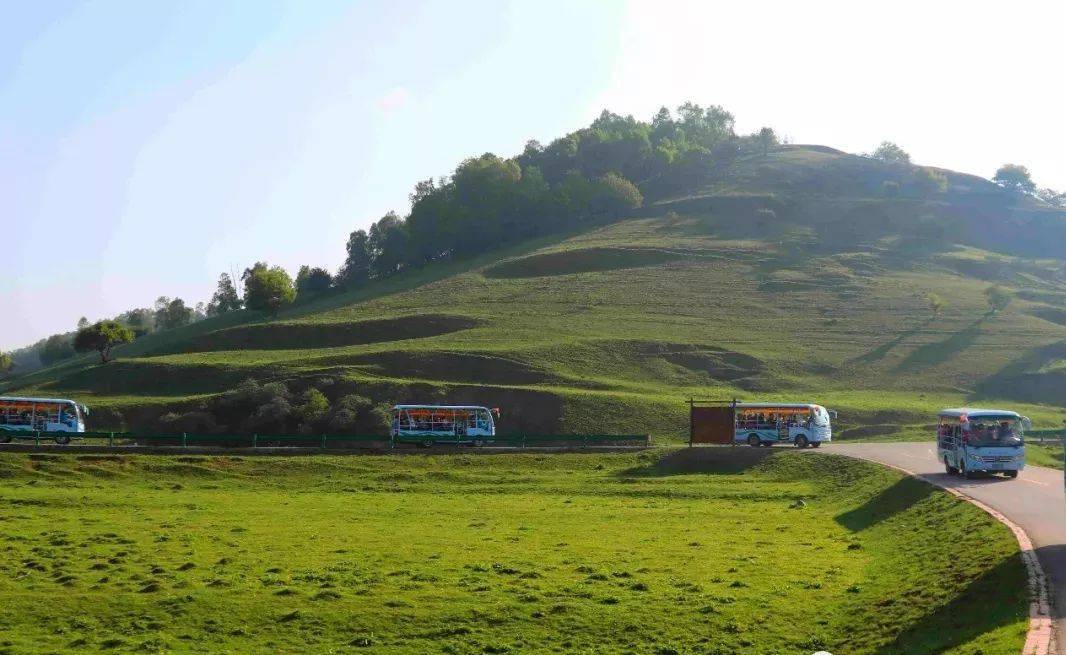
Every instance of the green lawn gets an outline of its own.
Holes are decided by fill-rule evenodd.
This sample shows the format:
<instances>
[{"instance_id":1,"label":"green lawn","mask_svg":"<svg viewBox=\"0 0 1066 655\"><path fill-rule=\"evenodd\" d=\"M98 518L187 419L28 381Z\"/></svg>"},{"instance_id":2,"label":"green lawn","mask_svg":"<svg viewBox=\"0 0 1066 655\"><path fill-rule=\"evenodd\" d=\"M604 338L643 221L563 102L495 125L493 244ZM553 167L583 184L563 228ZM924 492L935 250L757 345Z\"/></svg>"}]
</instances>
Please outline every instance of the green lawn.
<instances>
[{"instance_id":1,"label":"green lawn","mask_svg":"<svg viewBox=\"0 0 1066 655\"><path fill-rule=\"evenodd\" d=\"M453 653L808 653L821 649L848 654L1018 653L1028 624L1025 575L1012 534L978 509L920 482L854 459L777 451L711 448L634 454L315 457L185 457L0 455L3 483L0 572L0 653L104 652Z\"/></svg>"}]
</instances>

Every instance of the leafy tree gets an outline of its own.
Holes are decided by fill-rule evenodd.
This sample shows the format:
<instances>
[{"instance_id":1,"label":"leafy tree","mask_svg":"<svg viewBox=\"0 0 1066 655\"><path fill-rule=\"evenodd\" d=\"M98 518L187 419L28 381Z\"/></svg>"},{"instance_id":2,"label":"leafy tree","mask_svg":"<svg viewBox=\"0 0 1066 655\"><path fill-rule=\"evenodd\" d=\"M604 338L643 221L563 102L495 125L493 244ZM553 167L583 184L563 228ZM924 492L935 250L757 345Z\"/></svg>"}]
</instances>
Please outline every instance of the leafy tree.
<instances>
[{"instance_id":1,"label":"leafy tree","mask_svg":"<svg viewBox=\"0 0 1066 655\"><path fill-rule=\"evenodd\" d=\"M295 283L297 298L305 298L316 295L329 290L333 283L333 276L325 269L318 267L313 268L306 265L302 265L298 272Z\"/></svg>"},{"instance_id":2,"label":"leafy tree","mask_svg":"<svg viewBox=\"0 0 1066 655\"><path fill-rule=\"evenodd\" d=\"M931 292L926 295L926 300L934 318L939 317L942 311L945 306L945 302L941 296L933 292Z\"/></svg>"},{"instance_id":3,"label":"leafy tree","mask_svg":"<svg viewBox=\"0 0 1066 655\"><path fill-rule=\"evenodd\" d=\"M161 296L156 300L154 318L157 329L167 330L190 324L193 320L194 313L192 309L186 306L184 300L177 298L171 299L165 296Z\"/></svg>"},{"instance_id":4,"label":"leafy tree","mask_svg":"<svg viewBox=\"0 0 1066 655\"><path fill-rule=\"evenodd\" d=\"M343 285L358 286L366 282L369 278L373 263L373 258L370 251L368 235L365 230L352 231L346 247L347 257L338 274L338 279Z\"/></svg>"},{"instance_id":5,"label":"leafy tree","mask_svg":"<svg viewBox=\"0 0 1066 655\"><path fill-rule=\"evenodd\" d=\"M132 330L136 339L151 332L155 326L155 312L147 308L138 308L129 310L120 315L116 320L124 324Z\"/></svg>"},{"instance_id":6,"label":"leafy tree","mask_svg":"<svg viewBox=\"0 0 1066 655\"><path fill-rule=\"evenodd\" d=\"M990 313L994 314L1007 308L1013 299L1013 294L1008 290L996 284L985 289L983 293L990 308Z\"/></svg>"},{"instance_id":7,"label":"leafy tree","mask_svg":"<svg viewBox=\"0 0 1066 655\"><path fill-rule=\"evenodd\" d=\"M778 138L774 130L769 127L763 127L755 135L758 146L763 156L766 156L770 150L779 144Z\"/></svg>"},{"instance_id":8,"label":"leafy tree","mask_svg":"<svg viewBox=\"0 0 1066 655\"><path fill-rule=\"evenodd\" d=\"M6 374L12 369L14 365L13 360L10 354L0 352L0 375Z\"/></svg>"},{"instance_id":9,"label":"leafy tree","mask_svg":"<svg viewBox=\"0 0 1066 655\"><path fill-rule=\"evenodd\" d=\"M924 196L928 196L937 193L942 193L946 192L949 186L948 180L945 174L937 170L926 167L918 167L914 173L914 184L920 194Z\"/></svg>"},{"instance_id":10,"label":"leafy tree","mask_svg":"<svg viewBox=\"0 0 1066 655\"><path fill-rule=\"evenodd\" d=\"M116 345L133 341L134 337L133 332L128 328L115 320L104 320L79 330L75 336L73 346L75 351L80 353L96 351L100 354L102 364L110 361L111 350Z\"/></svg>"},{"instance_id":11,"label":"leafy tree","mask_svg":"<svg viewBox=\"0 0 1066 655\"><path fill-rule=\"evenodd\" d=\"M291 278L285 270L279 266L269 267L265 262L257 262L253 267L246 269L242 275L242 281L244 285L244 303L247 308L256 311L267 312L276 317L280 310L294 301L296 293Z\"/></svg>"},{"instance_id":12,"label":"leafy tree","mask_svg":"<svg viewBox=\"0 0 1066 655\"><path fill-rule=\"evenodd\" d=\"M875 159L886 162L905 164L910 164L911 160L910 155L898 145L889 141L883 141L874 151L870 156Z\"/></svg>"},{"instance_id":13,"label":"leafy tree","mask_svg":"<svg viewBox=\"0 0 1066 655\"><path fill-rule=\"evenodd\" d=\"M383 277L391 275L399 271L407 260L407 231L403 219L393 212L389 212L381 219L372 225L368 235L368 247L372 257L372 274L376 277Z\"/></svg>"},{"instance_id":14,"label":"leafy tree","mask_svg":"<svg viewBox=\"0 0 1066 655\"><path fill-rule=\"evenodd\" d=\"M49 366L60 361L73 357L75 353L70 334L56 334L48 337L40 346L38 350L38 356L44 366Z\"/></svg>"},{"instance_id":15,"label":"leafy tree","mask_svg":"<svg viewBox=\"0 0 1066 655\"><path fill-rule=\"evenodd\" d=\"M77 323L77 329L83 329L91 324L86 317L82 316Z\"/></svg>"},{"instance_id":16,"label":"leafy tree","mask_svg":"<svg viewBox=\"0 0 1066 655\"><path fill-rule=\"evenodd\" d=\"M1032 193L1035 191L1035 185L1032 180L1028 169L1024 166L1012 164L1005 164L996 171L993 181L1006 189L1019 192Z\"/></svg>"},{"instance_id":17,"label":"leafy tree","mask_svg":"<svg viewBox=\"0 0 1066 655\"><path fill-rule=\"evenodd\" d=\"M886 180L882 182L882 194L887 198L894 198L899 196L900 192L900 185L898 182L890 180Z\"/></svg>"},{"instance_id":18,"label":"leafy tree","mask_svg":"<svg viewBox=\"0 0 1066 655\"><path fill-rule=\"evenodd\" d=\"M314 388L310 388L301 395L294 413L301 423L299 430L306 435L321 430L329 414L330 406L328 399L322 392Z\"/></svg>"},{"instance_id":19,"label":"leafy tree","mask_svg":"<svg viewBox=\"0 0 1066 655\"><path fill-rule=\"evenodd\" d=\"M593 197L591 201L591 208L594 213L605 213L612 216L616 216L641 206L643 202L643 196L634 184L618 174L612 172L598 178L593 186Z\"/></svg>"},{"instance_id":20,"label":"leafy tree","mask_svg":"<svg viewBox=\"0 0 1066 655\"><path fill-rule=\"evenodd\" d=\"M231 277L228 273L222 273L220 276L217 289L207 307L206 312L207 316L215 316L239 310L243 307L243 302L235 286Z\"/></svg>"}]
</instances>

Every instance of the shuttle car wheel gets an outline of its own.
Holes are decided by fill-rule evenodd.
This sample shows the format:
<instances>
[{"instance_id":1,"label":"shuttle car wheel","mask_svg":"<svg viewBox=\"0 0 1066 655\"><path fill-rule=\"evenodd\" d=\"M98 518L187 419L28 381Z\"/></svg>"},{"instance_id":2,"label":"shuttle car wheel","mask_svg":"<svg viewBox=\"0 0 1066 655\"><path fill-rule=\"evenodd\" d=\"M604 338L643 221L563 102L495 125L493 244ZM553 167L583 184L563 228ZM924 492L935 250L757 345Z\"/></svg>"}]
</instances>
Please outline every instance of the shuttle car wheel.
<instances>
[{"instance_id":1,"label":"shuttle car wheel","mask_svg":"<svg viewBox=\"0 0 1066 655\"><path fill-rule=\"evenodd\" d=\"M54 437L54 442L61 445L65 445L70 443L71 439L68 435L58 435Z\"/></svg>"},{"instance_id":2,"label":"shuttle car wheel","mask_svg":"<svg viewBox=\"0 0 1066 655\"><path fill-rule=\"evenodd\" d=\"M479 448L484 446L485 442L484 441L479 439L475 439L473 442L473 446Z\"/></svg>"},{"instance_id":3,"label":"shuttle car wheel","mask_svg":"<svg viewBox=\"0 0 1066 655\"><path fill-rule=\"evenodd\" d=\"M759 437L755 434L749 434L747 441L750 447L759 447L761 444Z\"/></svg>"},{"instance_id":4,"label":"shuttle car wheel","mask_svg":"<svg viewBox=\"0 0 1066 655\"><path fill-rule=\"evenodd\" d=\"M801 448L808 448L808 438L804 435L801 434L796 437L794 441L796 447Z\"/></svg>"},{"instance_id":5,"label":"shuttle car wheel","mask_svg":"<svg viewBox=\"0 0 1066 655\"><path fill-rule=\"evenodd\" d=\"M813 442L809 445L814 448L819 448L821 444L821 442Z\"/></svg>"}]
</instances>

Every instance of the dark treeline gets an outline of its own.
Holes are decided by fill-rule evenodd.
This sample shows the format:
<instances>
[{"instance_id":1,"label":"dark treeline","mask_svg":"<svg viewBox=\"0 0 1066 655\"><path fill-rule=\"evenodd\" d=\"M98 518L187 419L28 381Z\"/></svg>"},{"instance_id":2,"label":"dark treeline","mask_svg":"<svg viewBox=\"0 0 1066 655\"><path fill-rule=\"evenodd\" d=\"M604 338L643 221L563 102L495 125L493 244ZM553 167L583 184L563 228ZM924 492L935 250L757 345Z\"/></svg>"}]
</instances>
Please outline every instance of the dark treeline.
<instances>
[{"instance_id":1,"label":"dark treeline","mask_svg":"<svg viewBox=\"0 0 1066 655\"><path fill-rule=\"evenodd\" d=\"M364 230L353 231L347 243L347 257L335 280L339 286L352 287L435 261L465 257L587 223L612 219L642 205L646 198L656 199L691 188L747 149L764 151L778 142L770 128L744 138L734 134L734 117L719 106L703 107L687 102L673 114L663 107L649 123L604 111L591 125L545 145L530 140L521 155L507 159L490 152L461 162L452 175L418 182L410 196L411 210L405 218L391 212Z\"/></svg>"}]
</instances>

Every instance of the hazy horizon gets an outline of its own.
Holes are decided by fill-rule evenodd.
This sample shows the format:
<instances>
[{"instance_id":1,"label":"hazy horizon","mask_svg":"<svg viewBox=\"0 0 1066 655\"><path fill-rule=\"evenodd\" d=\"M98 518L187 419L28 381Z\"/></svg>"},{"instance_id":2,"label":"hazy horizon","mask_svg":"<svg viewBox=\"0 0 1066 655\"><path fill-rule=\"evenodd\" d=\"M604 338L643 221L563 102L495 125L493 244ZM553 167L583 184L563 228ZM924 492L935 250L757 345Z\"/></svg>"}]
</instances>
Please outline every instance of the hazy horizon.
<instances>
[{"instance_id":1,"label":"hazy horizon","mask_svg":"<svg viewBox=\"0 0 1066 655\"><path fill-rule=\"evenodd\" d=\"M531 137L546 142L585 125L603 109L648 119L659 106L691 102L722 105L736 116L740 134L768 125L793 142L823 144L851 152L871 151L882 140L895 141L921 163L989 177L1004 162L1028 166L1039 186L1066 189L1065 141L1054 80L1058 30L1066 9L1021 2L1007 12L992 3L898 4L870 19L870 8L842 2L806 4L763 2L725 8L702 3L387 3L257 3L254 12L239 3L188 3L180 6L58 2L46 6L10 5L0 31L0 177L4 222L18 245L0 289L8 320L0 323L0 351L13 349L73 328L79 316L99 319L152 303L158 295L179 296L191 304L209 299L218 277L264 259L294 272L302 263L337 269L348 234L393 210L403 213L415 181L448 173L463 158L487 151L513 156Z\"/></svg>"}]
</instances>

